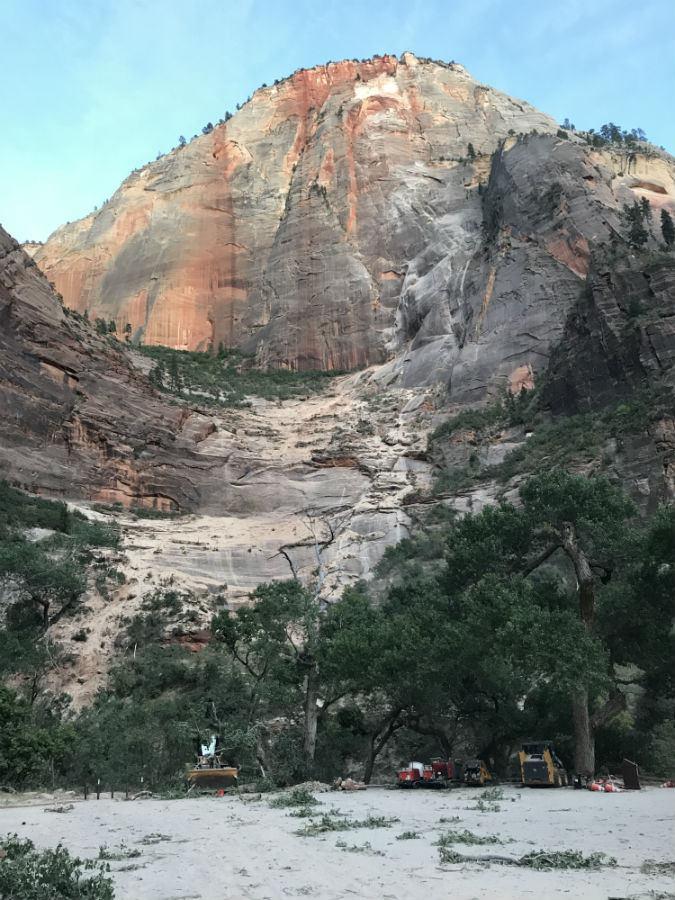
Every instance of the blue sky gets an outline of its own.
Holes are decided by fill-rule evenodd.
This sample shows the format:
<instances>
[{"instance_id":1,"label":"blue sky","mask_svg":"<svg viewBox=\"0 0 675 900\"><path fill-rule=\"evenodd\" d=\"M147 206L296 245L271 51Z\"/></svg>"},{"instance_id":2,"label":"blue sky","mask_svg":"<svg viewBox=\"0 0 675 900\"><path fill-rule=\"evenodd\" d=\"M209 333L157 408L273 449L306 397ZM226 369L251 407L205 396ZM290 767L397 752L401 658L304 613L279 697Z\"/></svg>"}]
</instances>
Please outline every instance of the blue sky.
<instances>
[{"instance_id":1,"label":"blue sky","mask_svg":"<svg viewBox=\"0 0 675 900\"><path fill-rule=\"evenodd\" d=\"M625 128L642 127L653 142L673 152L675 125L675 14L671 0L445 0L362 0L296 0L287 3L268 0L182 0L22 0L21 4L2 0L5 13L0 39L3 76L0 100L4 124L0 153L0 223L19 240L44 239L59 225L81 217L110 197L128 173L176 145L180 134L189 137L245 100L260 85L288 75L294 70L340 59L411 50L418 55L462 63L476 79L525 100L561 121L567 116L580 128L598 127L611 120Z\"/></svg>"}]
</instances>

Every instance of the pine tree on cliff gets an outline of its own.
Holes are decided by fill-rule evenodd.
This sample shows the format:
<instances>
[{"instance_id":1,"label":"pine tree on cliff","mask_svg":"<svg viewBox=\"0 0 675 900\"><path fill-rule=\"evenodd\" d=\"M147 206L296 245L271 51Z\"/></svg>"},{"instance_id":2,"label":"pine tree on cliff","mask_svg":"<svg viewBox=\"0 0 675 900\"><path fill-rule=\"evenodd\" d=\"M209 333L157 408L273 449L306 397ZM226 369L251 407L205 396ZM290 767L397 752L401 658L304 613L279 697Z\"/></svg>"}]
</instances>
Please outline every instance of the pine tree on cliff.
<instances>
[{"instance_id":1,"label":"pine tree on cliff","mask_svg":"<svg viewBox=\"0 0 675 900\"><path fill-rule=\"evenodd\" d=\"M665 209L661 211L661 229L664 242L668 249L672 249L675 244L675 226L671 216Z\"/></svg>"}]
</instances>

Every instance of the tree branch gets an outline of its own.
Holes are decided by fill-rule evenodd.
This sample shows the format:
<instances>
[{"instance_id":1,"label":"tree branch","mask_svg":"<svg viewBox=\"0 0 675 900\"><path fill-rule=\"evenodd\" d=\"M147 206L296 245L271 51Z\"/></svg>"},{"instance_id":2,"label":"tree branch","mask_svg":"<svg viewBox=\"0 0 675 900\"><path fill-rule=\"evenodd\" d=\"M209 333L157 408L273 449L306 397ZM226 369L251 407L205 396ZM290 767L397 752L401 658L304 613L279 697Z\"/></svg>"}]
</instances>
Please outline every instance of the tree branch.
<instances>
[{"instance_id":1,"label":"tree branch","mask_svg":"<svg viewBox=\"0 0 675 900\"><path fill-rule=\"evenodd\" d=\"M562 546L561 540L558 540L550 545L536 557L527 563L523 571L523 577L526 577L534 571L541 565Z\"/></svg>"},{"instance_id":2,"label":"tree branch","mask_svg":"<svg viewBox=\"0 0 675 900\"><path fill-rule=\"evenodd\" d=\"M608 723L620 713L626 709L627 702L625 695L620 692L615 686L608 699L603 706L592 715L590 721L593 729Z\"/></svg>"}]
</instances>

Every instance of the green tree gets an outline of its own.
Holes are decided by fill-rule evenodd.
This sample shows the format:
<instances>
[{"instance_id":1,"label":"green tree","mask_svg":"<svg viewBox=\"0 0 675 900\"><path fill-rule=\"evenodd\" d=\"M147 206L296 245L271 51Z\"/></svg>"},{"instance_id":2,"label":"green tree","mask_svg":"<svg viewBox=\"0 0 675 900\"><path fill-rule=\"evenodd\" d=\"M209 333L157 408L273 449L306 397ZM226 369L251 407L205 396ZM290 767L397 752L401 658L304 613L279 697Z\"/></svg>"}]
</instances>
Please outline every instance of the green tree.
<instances>
[{"instance_id":1,"label":"green tree","mask_svg":"<svg viewBox=\"0 0 675 900\"><path fill-rule=\"evenodd\" d=\"M438 588L423 587L419 592L434 609L438 645L446 644L429 671L444 671L443 691L455 707L468 717L473 702L473 715L485 735L494 734L493 743L510 739L499 712L508 709L507 719L518 721L520 707L535 685L551 679L569 696L573 714L575 771L592 774L594 770L594 732L621 712L626 702L613 679L610 634L596 625L596 602L603 583L612 577L624 545L628 518L635 512L629 499L601 477L579 478L557 470L530 478L521 489L521 508L506 503L486 509L477 516L467 515L445 531L445 547L430 582ZM493 621L500 622L511 605L516 639L512 647L506 643L510 628L507 623L493 635ZM400 592L402 609L416 593L413 576L389 594ZM512 672L504 674L493 660L509 655L517 662ZM472 649L472 633L481 634L480 611L483 617L484 654ZM414 633L424 616L416 607L409 626ZM424 645L423 656L433 659L434 648ZM457 660L451 675L443 658ZM431 709L428 718L438 717L438 710ZM418 672L420 686L426 683L422 673ZM501 695L494 685L505 685ZM423 639L415 633L414 644ZM446 623L453 623L446 634Z\"/></svg>"},{"instance_id":2,"label":"green tree","mask_svg":"<svg viewBox=\"0 0 675 900\"><path fill-rule=\"evenodd\" d=\"M595 625L596 603L599 584L611 577L626 530L626 520L636 511L630 499L601 476L582 478L557 469L549 473L533 476L520 490L524 513L534 526L532 548L536 556L526 565L526 571L533 572L560 550L572 564L575 576L579 618L590 639L598 634ZM614 684L605 700L592 713L589 704L589 692L593 686L582 673L574 685L572 695L575 771L592 776L595 770L595 729L609 721L625 708L625 698Z\"/></svg>"},{"instance_id":3,"label":"green tree","mask_svg":"<svg viewBox=\"0 0 675 900\"><path fill-rule=\"evenodd\" d=\"M638 249L642 248L647 243L649 235L645 227L646 211L644 206L635 200L632 205L624 204L621 217L626 228L628 241L631 247Z\"/></svg>"},{"instance_id":4,"label":"green tree","mask_svg":"<svg viewBox=\"0 0 675 900\"><path fill-rule=\"evenodd\" d=\"M661 214L661 229L664 243L668 249L672 249L675 245L675 226L672 218L668 210L662 209Z\"/></svg>"},{"instance_id":5,"label":"green tree","mask_svg":"<svg viewBox=\"0 0 675 900\"><path fill-rule=\"evenodd\" d=\"M0 686L0 782L21 785L31 784L36 785L44 784L50 772L57 767L61 767L72 751L76 738L75 729L71 723L61 721L61 705L58 700L50 695L43 694L39 700L25 697L7 687Z\"/></svg>"},{"instance_id":6,"label":"green tree","mask_svg":"<svg viewBox=\"0 0 675 900\"><path fill-rule=\"evenodd\" d=\"M167 370L169 381L169 386L172 391L178 392L182 390L183 380L176 353L172 354L169 359Z\"/></svg>"},{"instance_id":7,"label":"green tree","mask_svg":"<svg viewBox=\"0 0 675 900\"><path fill-rule=\"evenodd\" d=\"M291 711L300 697L303 710L303 755L309 765L314 759L319 711L320 668L319 647L320 620L323 614L321 601L296 580L261 584L252 595L252 606L241 608L234 617L225 612L218 614L212 622L212 631L249 674L253 682L248 721L254 722L261 706L269 699L269 690L276 692L275 701Z\"/></svg>"},{"instance_id":8,"label":"green tree","mask_svg":"<svg viewBox=\"0 0 675 900\"><path fill-rule=\"evenodd\" d=\"M0 545L0 575L11 577L16 581L18 591L28 599L39 605L42 610L44 628L56 621L77 602L86 588L86 578L83 574L80 566L72 559L55 560L36 544L22 541Z\"/></svg>"}]
</instances>

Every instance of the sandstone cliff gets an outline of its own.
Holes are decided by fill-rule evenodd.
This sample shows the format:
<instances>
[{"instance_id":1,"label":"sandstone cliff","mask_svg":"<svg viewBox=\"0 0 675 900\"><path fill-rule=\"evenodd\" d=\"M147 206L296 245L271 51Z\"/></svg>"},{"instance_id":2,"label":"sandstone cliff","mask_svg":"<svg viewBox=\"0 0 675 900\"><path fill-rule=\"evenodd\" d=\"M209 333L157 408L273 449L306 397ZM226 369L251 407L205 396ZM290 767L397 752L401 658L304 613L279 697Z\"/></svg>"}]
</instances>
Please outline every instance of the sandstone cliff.
<instances>
[{"instance_id":1,"label":"sandstone cliff","mask_svg":"<svg viewBox=\"0 0 675 900\"><path fill-rule=\"evenodd\" d=\"M231 120L131 175L101 211L58 230L34 256L72 308L131 326L135 340L184 348L236 345L256 353L259 364L305 368L346 369L408 353L400 367L407 384L444 380L464 399L479 395L487 383L500 385L521 364L540 369L587 269L590 249L616 232L620 203L638 196L673 204L673 172L662 158L592 151L578 139L559 140L555 122L531 107L474 81L460 65L431 63L407 54L302 70L275 86L260 89Z\"/></svg>"},{"instance_id":2,"label":"sandstone cliff","mask_svg":"<svg viewBox=\"0 0 675 900\"><path fill-rule=\"evenodd\" d=\"M178 440L189 413L163 401L110 342L96 336L92 328L61 306L50 285L17 243L0 227L0 385L0 475L9 476L25 489L58 497L85 497L126 501L168 510L194 505L199 497L193 483L185 476L191 449Z\"/></svg>"}]
</instances>

